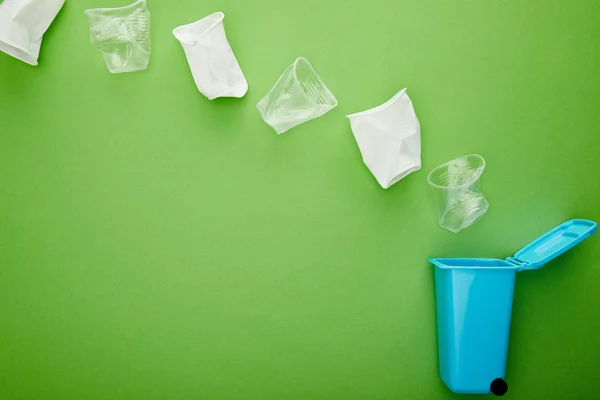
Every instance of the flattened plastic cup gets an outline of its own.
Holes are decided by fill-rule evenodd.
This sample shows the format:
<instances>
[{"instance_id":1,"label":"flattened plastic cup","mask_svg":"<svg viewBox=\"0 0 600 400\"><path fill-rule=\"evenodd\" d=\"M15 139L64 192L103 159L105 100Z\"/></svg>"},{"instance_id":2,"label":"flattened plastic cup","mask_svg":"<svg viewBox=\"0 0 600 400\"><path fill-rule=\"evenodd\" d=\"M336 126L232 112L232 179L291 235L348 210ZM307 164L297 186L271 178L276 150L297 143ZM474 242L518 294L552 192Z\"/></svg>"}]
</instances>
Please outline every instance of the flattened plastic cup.
<instances>
[{"instance_id":1,"label":"flattened plastic cup","mask_svg":"<svg viewBox=\"0 0 600 400\"><path fill-rule=\"evenodd\" d=\"M225 15L221 12L216 12L193 23L180 26L174 29L173 33L183 46L194 80L199 91L210 100L220 97L235 97L240 98L244 96L248 90L248 85L226 36L223 22Z\"/></svg>"},{"instance_id":2,"label":"flattened plastic cup","mask_svg":"<svg viewBox=\"0 0 600 400\"><path fill-rule=\"evenodd\" d=\"M433 189L439 225L448 230L457 233L479 221L489 209L489 204L480 190L480 179L486 165L484 158L476 154L464 156L441 165L430 172L428 176L428 183Z\"/></svg>"}]
</instances>

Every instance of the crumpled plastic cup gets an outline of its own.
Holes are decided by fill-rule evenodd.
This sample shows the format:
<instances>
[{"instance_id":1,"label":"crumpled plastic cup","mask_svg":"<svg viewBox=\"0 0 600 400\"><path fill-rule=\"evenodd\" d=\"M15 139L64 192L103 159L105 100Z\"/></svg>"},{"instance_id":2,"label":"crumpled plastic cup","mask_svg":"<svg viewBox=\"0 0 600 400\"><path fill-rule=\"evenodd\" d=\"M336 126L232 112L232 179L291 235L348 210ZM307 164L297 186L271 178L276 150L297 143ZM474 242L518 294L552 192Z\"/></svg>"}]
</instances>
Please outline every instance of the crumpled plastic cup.
<instances>
[{"instance_id":1,"label":"crumpled plastic cup","mask_svg":"<svg viewBox=\"0 0 600 400\"><path fill-rule=\"evenodd\" d=\"M294 63L285 70L283 74L268 93L257 105L264 121L276 130L279 135L296 126L323 115L338 105L337 99L330 91L309 62L304 57L298 57Z\"/></svg>"},{"instance_id":2,"label":"crumpled plastic cup","mask_svg":"<svg viewBox=\"0 0 600 400\"><path fill-rule=\"evenodd\" d=\"M144 0L139 0L132 4L119 8L103 8L89 9L84 12L88 18L90 27L90 42L102 55L106 65L111 73L120 73L137 71L146 69L148 65L151 51L150 28L150 13Z\"/></svg>"},{"instance_id":3,"label":"crumpled plastic cup","mask_svg":"<svg viewBox=\"0 0 600 400\"><path fill-rule=\"evenodd\" d=\"M387 102L375 108L362 112L348 115L353 133L361 152L364 162L382 187L386 189L411 173L421 169L421 150L420 125L410 99L407 94L405 88Z\"/></svg>"},{"instance_id":4,"label":"crumpled plastic cup","mask_svg":"<svg viewBox=\"0 0 600 400\"><path fill-rule=\"evenodd\" d=\"M30 65L37 66L40 49L43 36L64 4L65 0L4 0L0 5L0 51L1 51Z\"/></svg>"},{"instance_id":5,"label":"crumpled plastic cup","mask_svg":"<svg viewBox=\"0 0 600 400\"><path fill-rule=\"evenodd\" d=\"M178 27L173 30L174 36L179 40L183 47L195 82L198 90L210 100L220 97L232 97L241 98L248 92L248 85L235 56L226 37L223 21L225 15L221 12L216 12L194 23Z\"/></svg>"},{"instance_id":6,"label":"crumpled plastic cup","mask_svg":"<svg viewBox=\"0 0 600 400\"><path fill-rule=\"evenodd\" d=\"M480 179L486 165L485 161L481 155L472 154L448 162L432 170L428 176L428 182L433 189L438 215L438 223L444 228L456 233L472 225L483 217L490 207L488 202L480 190Z\"/></svg>"}]
</instances>

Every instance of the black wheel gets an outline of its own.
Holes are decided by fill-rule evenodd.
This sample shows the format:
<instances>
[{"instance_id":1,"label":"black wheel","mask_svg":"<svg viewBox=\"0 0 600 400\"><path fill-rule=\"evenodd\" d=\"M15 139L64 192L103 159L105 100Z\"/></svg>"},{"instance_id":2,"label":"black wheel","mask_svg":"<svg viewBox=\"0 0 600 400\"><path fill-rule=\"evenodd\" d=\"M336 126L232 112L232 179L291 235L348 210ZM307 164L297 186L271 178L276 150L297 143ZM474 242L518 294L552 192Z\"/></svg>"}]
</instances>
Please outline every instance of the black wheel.
<instances>
[{"instance_id":1,"label":"black wheel","mask_svg":"<svg viewBox=\"0 0 600 400\"><path fill-rule=\"evenodd\" d=\"M497 396L502 396L506 394L508 390L508 386L506 382L501 378L498 378L491 382L490 389L491 393Z\"/></svg>"}]
</instances>

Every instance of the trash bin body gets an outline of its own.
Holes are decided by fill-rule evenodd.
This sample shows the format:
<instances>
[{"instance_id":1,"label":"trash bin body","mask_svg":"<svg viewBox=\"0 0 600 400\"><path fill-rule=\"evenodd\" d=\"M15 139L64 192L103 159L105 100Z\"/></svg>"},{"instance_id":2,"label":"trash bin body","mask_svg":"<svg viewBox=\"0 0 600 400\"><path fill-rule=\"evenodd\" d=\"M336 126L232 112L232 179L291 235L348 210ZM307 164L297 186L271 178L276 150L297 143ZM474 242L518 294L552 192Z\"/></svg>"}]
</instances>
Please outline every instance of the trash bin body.
<instances>
[{"instance_id":1,"label":"trash bin body","mask_svg":"<svg viewBox=\"0 0 600 400\"><path fill-rule=\"evenodd\" d=\"M508 345L515 277L519 267L502 260L488 259L434 259L435 275L439 362L440 375L446 386L456 393L484 394L490 392L491 382L498 378L504 378Z\"/></svg>"},{"instance_id":2,"label":"trash bin body","mask_svg":"<svg viewBox=\"0 0 600 400\"><path fill-rule=\"evenodd\" d=\"M517 272L528 270L536 270L597 232L597 224L592 221L576 219L568 221L553 229L505 260L486 258L433 258L429 260L435 267L435 284L439 363L440 376L447 387L455 393L476 394L493 393L500 396L507 392L508 386L504 380L508 347L515 278Z\"/></svg>"}]
</instances>

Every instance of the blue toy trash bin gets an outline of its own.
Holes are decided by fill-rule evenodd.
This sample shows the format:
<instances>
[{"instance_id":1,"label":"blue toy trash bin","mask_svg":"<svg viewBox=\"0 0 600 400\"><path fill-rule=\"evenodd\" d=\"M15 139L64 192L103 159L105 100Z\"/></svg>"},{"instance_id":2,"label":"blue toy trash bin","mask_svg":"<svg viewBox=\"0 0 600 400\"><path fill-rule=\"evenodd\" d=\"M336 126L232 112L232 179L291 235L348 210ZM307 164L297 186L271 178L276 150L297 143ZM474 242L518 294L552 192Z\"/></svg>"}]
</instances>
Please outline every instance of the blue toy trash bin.
<instances>
[{"instance_id":1,"label":"blue toy trash bin","mask_svg":"<svg viewBox=\"0 0 600 400\"><path fill-rule=\"evenodd\" d=\"M571 220L562 224L530 244L506 260L493 259L445 258L433 258L429 260L435 266L436 308L437 318L439 365L441 378L448 388L456 393L504 395L508 389L504 381L515 277L517 272L538 269L548 262L576 245L597 231L597 223L585 220Z\"/></svg>"}]
</instances>

